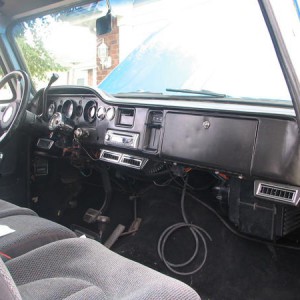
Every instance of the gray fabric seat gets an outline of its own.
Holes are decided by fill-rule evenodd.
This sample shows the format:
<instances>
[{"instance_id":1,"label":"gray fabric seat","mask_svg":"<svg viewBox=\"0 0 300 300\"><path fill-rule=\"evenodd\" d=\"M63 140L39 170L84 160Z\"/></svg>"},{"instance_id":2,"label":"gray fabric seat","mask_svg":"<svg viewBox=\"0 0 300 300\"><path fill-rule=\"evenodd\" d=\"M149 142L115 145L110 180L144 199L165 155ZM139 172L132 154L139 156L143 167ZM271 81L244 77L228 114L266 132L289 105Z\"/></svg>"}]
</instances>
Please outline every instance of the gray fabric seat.
<instances>
[{"instance_id":1,"label":"gray fabric seat","mask_svg":"<svg viewBox=\"0 0 300 300\"><path fill-rule=\"evenodd\" d=\"M10 257L14 258L36 248L61 239L77 237L71 230L70 230L63 226L45 219L38 217L36 213L29 209L20 207L0 199L0 225L6 225L15 230L13 233L0 237L0 250L2 259L6 260Z\"/></svg>"},{"instance_id":2,"label":"gray fabric seat","mask_svg":"<svg viewBox=\"0 0 300 300\"><path fill-rule=\"evenodd\" d=\"M0 218L16 215L30 215L37 216L37 214L33 211L27 208L20 207L11 203L8 202L0 199Z\"/></svg>"},{"instance_id":3,"label":"gray fabric seat","mask_svg":"<svg viewBox=\"0 0 300 300\"><path fill-rule=\"evenodd\" d=\"M6 299L66 299L70 300L85 299L120 299L133 300L138 299L195 300L200 298L194 290L185 284L125 258L109 250L102 245L92 240L79 238L73 238L52 243L36 249L7 262L6 265L10 274L15 284L13 288L6 288L9 294L15 297ZM7 271L0 263L1 277Z\"/></svg>"},{"instance_id":4,"label":"gray fabric seat","mask_svg":"<svg viewBox=\"0 0 300 300\"><path fill-rule=\"evenodd\" d=\"M15 230L15 232L9 234L4 236L0 237L0 251L4 253L10 257L14 258L36 248L55 241L67 238L72 238L76 237L75 233L63 226L48 220L41 218L37 216L29 215L14 215L16 216L11 216L0 218L0 225L6 225Z\"/></svg>"}]
</instances>

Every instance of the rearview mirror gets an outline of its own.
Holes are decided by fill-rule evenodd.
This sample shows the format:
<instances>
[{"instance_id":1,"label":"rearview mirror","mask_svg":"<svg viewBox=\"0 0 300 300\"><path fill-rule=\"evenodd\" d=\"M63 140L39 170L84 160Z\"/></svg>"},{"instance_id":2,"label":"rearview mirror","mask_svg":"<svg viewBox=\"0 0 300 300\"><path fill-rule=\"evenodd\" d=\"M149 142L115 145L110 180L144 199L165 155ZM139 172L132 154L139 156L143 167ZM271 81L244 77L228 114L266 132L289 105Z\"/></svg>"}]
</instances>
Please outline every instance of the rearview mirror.
<instances>
[{"instance_id":1,"label":"rearview mirror","mask_svg":"<svg viewBox=\"0 0 300 300\"><path fill-rule=\"evenodd\" d=\"M103 35L111 32L112 30L112 18L111 11L108 11L108 12L105 16L101 17L96 20L96 31L97 35Z\"/></svg>"}]
</instances>

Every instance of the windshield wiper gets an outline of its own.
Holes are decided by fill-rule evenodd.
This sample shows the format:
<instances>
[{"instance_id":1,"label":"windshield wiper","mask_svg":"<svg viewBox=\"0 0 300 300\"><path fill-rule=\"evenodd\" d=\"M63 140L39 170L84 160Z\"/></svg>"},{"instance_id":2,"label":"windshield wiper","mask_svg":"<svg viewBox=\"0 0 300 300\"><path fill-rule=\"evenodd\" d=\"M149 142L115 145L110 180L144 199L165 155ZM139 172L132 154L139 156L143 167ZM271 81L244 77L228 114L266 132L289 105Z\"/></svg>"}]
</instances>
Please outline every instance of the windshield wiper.
<instances>
[{"instance_id":1,"label":"windshield wiper","mask_svg":"<svg viewBox=\"0 0 300 300\"><path fill-rule=\"evenodd\" d=\"M201 95L206 96L220 98L224 98L229 97L225 94L223 94L212 92L212 91L201 89L203 90L197 90L183 89L179 89L167 88L166 91L171 92L185 93Z\"/></svg>"}]
</instances>

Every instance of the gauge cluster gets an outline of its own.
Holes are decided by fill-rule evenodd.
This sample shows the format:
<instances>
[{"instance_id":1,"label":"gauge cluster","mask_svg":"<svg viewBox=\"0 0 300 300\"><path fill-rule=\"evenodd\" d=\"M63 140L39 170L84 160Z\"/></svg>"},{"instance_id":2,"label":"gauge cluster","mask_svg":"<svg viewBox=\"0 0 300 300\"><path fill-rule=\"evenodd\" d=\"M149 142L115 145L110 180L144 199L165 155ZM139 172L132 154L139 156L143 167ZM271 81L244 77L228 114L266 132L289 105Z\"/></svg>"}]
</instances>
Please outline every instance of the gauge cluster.
<instances>
[{"instance_id":1,"label":"gauge cluster","mask_svg":"<svg viewBox=\"0 0 300 300\"><path fill-rule=\"evenodd\" d=\"M99 124L108 124L108 122L115 122L116 111L115 107L106 104L102 102L99 98L88 95L52 95L48 97L47 106L47 117L49 121L56 112L60 112L65 119L70 120L78 127L95 127Z\"/></svg>"}]
</instances>

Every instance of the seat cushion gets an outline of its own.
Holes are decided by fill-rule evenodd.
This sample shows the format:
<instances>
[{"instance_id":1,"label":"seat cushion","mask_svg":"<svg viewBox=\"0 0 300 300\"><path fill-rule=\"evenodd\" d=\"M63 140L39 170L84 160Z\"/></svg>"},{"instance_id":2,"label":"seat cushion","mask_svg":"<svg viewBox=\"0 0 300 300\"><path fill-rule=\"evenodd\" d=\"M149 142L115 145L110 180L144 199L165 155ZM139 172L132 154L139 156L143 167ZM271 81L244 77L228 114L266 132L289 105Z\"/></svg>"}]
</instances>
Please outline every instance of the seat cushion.
<instances>
[{"instance_id":1,"label":"seat cushion","mask_svg":"<svg viewBox=\"0 0 300 300\"><path fill-rule=\"evenodd\" d=\"M0 300L21 300L21 296L14 282L5 265L1 258L0 259Z\"/></svg>"},{"instance_id":2,"label":"seat cushion","mask_svg":"<svg viewBox=\"0 0 300 300\"><path fill-rule=\"evenodd\" d=\"M69 292L75 291L65 299L73 300L80 299L124 299L128 300L143 299L152 299L193 300L200 299L197 293L191 288L183 283L123 257L109 250L97 242L92 240L79 238L60 240L60 241L43 246L7 262L6 264L9 271L17 286L23 299L62 299L59 294L63 292L64 298ZM59 279L64 278L71 281L62 285L58 283L59 288L49 288L54 278ZM98 297L92 297L94 292L97 293ZM28 290L35 291L33 296ZM44 297L44 292L47 297Z\"/></svg>"},{"instance_id":3,"label":"seat cushion","mask_svg":"<svg viewBox=\"0 0 300 300\"><path fill-rule=\"evenodd\" d=\"M57 299L100 299L106 299L105 293L99 288L93 285L86 281L70 278L48 278L32 282L19 286L18 289L23 299L33 299L31 300L40 299L48 300ZM55 290L55 298L53 292Z\"/></svg>"},{"instance_id":4,"label":"seat cushion","mask_svg":"<svg viewBox=\"0 0 300 300\"><path fill-rule=\"evenodd\" d=\"M0 200L0 218L15 215L32 215L37 216L37 214L33 211L27 208L20 207L18 206L3 200Z\"/></svg>"},{"instance_id":5,"label":"seat cushion","mask_svg":"<svg viewBox=\"0 0 300 300\"><path fill-rule=\"evenodd\" d=\"M36 248L55 241L67 238L72 238L76 237L75 233L63 226L48 220L41 218L37 216L29 215L14 215L16 216L11 216L0 218L0 225L6 225L15 230L15 232L9 234L4 236L0 237L0 251L9 256L13 258L23 254L27 252Z\"/></svg>"}]
</instances>

